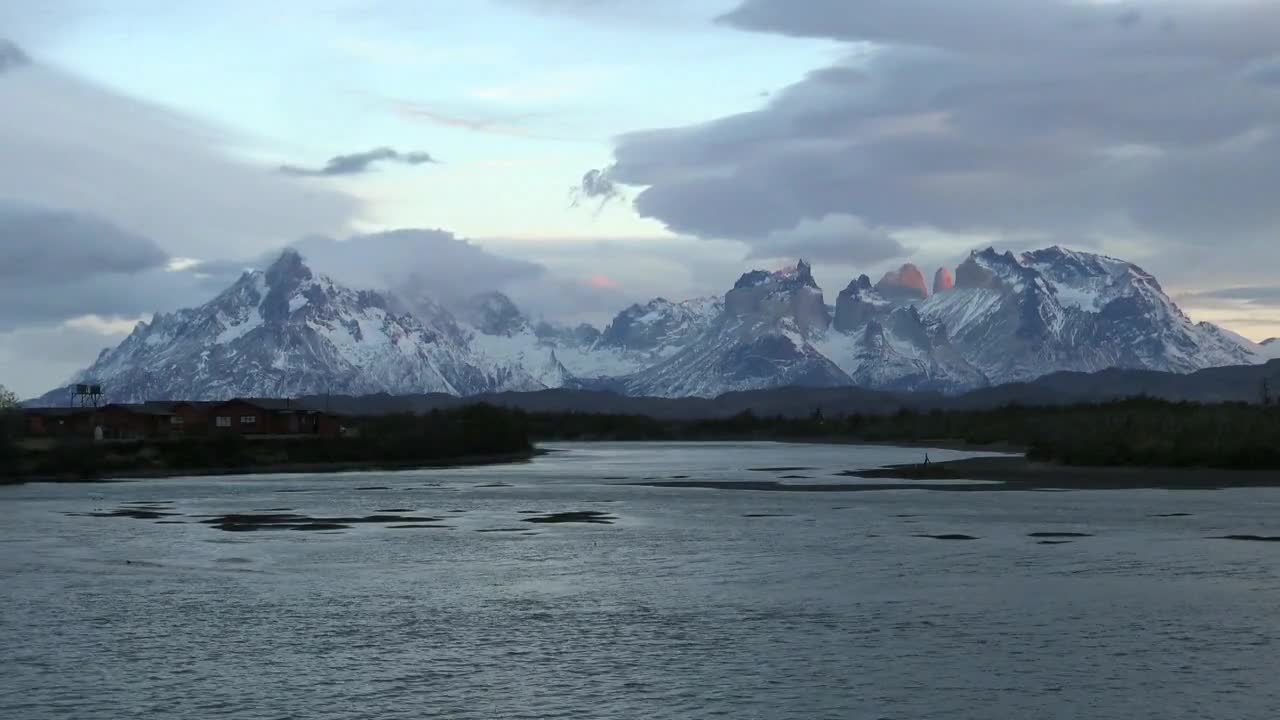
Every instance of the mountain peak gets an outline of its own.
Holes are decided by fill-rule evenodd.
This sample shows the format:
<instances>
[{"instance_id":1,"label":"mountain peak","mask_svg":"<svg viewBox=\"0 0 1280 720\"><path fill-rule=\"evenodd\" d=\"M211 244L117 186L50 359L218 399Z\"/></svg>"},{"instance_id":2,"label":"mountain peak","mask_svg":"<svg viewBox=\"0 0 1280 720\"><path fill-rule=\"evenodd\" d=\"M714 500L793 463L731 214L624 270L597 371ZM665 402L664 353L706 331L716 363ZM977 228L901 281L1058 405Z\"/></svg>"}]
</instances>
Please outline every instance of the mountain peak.
<instances>
[{"instance_id":1,"label":"mountain peak","mask_svg":"<svg viewBox=\"0 0 1280 720\"><path fill-rule=\"evenodd\" d=\"M897 270L887 272L874 288L887 296L891 296L915 299L924 299L928 297L929 291L922 273L915 264L907 263Z\"/></svg>"},{"instance_id":2,"label":"mountain peak","mask_svg":"<svg viewBox=\"0 0 1280 720\"><path fill-rule=\"evenodd\" d=\"M313 274L296 250L284 250L281 255L264 273L266 294L262 301L259 311L264 319L270 321L282 321L288 318L294 308L294 295L305 285L313 280Z\"/></svg>"},{"instance_id":3,"label":"mountain peak","mask_svg":"<svg viewBox=\"0 0 1280 720\"><path fill-rule=\"evenodd\" d=\"M861 292L869 291L873 289L873 285L870 279L866 274L862 274L848 285L842 294L857 294Z\"/></svg>"},{"instance_id":4,"label":"mountain peak","mask_svg":"<svg viewBox=\"0 0 1280 720\"><path fill-rule=\"evenodd\" d=\"M80 377L111 385L117 398L283 396L329 391L347 394L444 392L464 395L585 383L669 397L784 385L859 385L880 389L938 389L944 392L1034 378L1049 372L1125 367L1184 372L1200 368L1261 361L1280 351L1280 339L1254 344L1208 324L1193 325L1147 273L1127 262L1057 247L1019 254L975 250L955 272L955 287L981 289L930 294L918 267L907 263L876 286L866 274L855 279L836 298L833 318L806 260L781 270L748 272L726 296L674 303L661 298L623 310L603 333L587 325L576 328L531 321L503 293L485 293L470 300L476 314L432 300L432 284L411 280L394 297L347 288L311 271L299 253L287 250L266 269L247 273L206 305L158 315L140 325L117 348L103 354ZM945 268L934 276L936 291L951 285ZM43 398L51 403L65 399L65 387Z\"/></svg>"},{"instance_id":5,"label":"mountain peak","mask_svg":"<svg viewBox=\"0 0 1280 720\"><path fill-rule=\"evenodd\" d=\"M265 272L266 281L269 288L287 286L291 289L311 279L314 275L299 252L291 248L283 251L279 257Z\"/></svg>"},{"instance_id":6,"label":"mountain peak","mask_svg":"<svg viewBox=\"0 0 1280 720\"><path fill-rule=\"evenodd\" d=\"M813 277L811 264L801 258L796 265L783 268L772 272L761 270L754 270L743 274L734 286L734 290L756 287L771 283L789 287L809 287L815 289L820 289Z\"/></svg>"},{"instance_id":7,"label":"mountain peak","mask_svg":"<svg viewBox=\"0 0 1280 720\"><path fill-rule=\"evenodd\" d=\"M505 336L512 336L528 326L528 320L512 300L506 294L496 291L491 291L474 295L455 309L459 319L470 324L486 335Z\"/></svg>"},{"instance_id":8,"label":"mountain peak","mask_svg":"<svg viewBox=\"0 0 1280 720\"><path fill-rule=\"evenodd\" d=\"M795 269L797 279L806 284L813 285L817 285L813 278L811 264L802 259L799 259Z\"/></svg>"},{"instance_id":9,"label":"mountain peak","mask_svg":"<svg viewBox=\"0 0 1280 720\"><path fill-rule=\"evenodd\" d=\"M881 315L894 305L872 285L869 277L864 274L852 281L838 296L832 325L840 332L850 332L861 327L873 319Z\"/></svg>"},{"instance_id":10,"label":"mountain peak","mask_svg":"<svg viewBox=\"0 0 1280 720\"><path fill-rule=\"evenodd\" d=\"M949 290L953 288L955 284L953 276L951 272L948 268L942 267L937 270L934 277L933 292L935 294Z\"/></svg>"}]
</instances>

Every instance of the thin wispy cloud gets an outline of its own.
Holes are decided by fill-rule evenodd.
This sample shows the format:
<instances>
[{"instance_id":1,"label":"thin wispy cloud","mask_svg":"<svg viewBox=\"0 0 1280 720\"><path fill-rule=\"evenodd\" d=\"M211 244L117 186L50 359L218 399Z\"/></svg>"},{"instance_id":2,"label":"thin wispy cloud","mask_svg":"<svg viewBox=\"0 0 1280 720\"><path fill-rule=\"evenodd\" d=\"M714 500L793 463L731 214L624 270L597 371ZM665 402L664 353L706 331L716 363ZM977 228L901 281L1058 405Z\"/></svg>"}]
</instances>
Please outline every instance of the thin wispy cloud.
<instances>
[{"instance_id":1,"label":"thin wispy cloud","mask_svg":"<svg viewBox=\"0 0 1280 720\"><path fill-rule=\"evenodd\" d=\"M564 143L590 143L599 142L601 138L586 133L578 134L567 131L553 134L532 129L528 126L534 121L544 120L556 114L551 112L461 112L439 109L411 101L396 99L383 100L384 105L393 114L403 119L430 124L435 126L463 130L487 135Z\"/></svg>"},{"instance_id":2,"label":"thin wispy cloud","mask_svg":"<svg viewBox=\"0 0 1280 720\"><path fill-rule=\"evenodd\" d=\"M376 164L388 162L414 166L438 162L429 153L419 151L403 153L388 147L380 147L365 152L336 156L330 159L322 168L309 168L291 165L280 166L280 172L290 175L301 176L334 176L357 175L372 171Z\"/></svg>"},{"instance_id":3,"label":"thin wispy cloud","mask_svg":"<svg viewBox=\"0 0 1280 720\"><path fill-rule=\"evenodd\" d=\"M539 113L523 113L502 118L460 115L442 112L420 104L401 100L392 100L387 104L393 113L403 118L430 123L439 126L466 130L474 132L503 136L525 138L539 138L536 134L515 124L525 120L539 117Z\"/></svg>"}]
</instances>

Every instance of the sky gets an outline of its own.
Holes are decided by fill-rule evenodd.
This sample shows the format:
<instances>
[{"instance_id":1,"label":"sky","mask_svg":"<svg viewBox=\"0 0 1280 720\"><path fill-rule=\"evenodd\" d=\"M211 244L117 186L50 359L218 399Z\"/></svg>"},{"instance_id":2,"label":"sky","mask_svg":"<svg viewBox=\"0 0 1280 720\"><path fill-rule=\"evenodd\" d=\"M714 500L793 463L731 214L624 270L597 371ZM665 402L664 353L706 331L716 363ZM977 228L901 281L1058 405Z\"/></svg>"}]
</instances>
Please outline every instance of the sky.
<instances>
[{"instance_id":1,"label":"sky","mask_svg":"<svg viewBox=\"0 0 1280 720\"><path fill-rule=\"evenodd\" d=\"M1272 0L651 0L300 0L175 3L158 0L43 0L39 3L0 3L0 330L0 382L29 397L60 383L150 315L198 304L287 246L299 246L318 268L353 284L390 288L412 280L440 296L503 289L535 316L602 323L630 302L723 293L742 272L810 259L830 299L859 273L876 276L910 259L930 272L986 245L1018 251L1055 244L1119 256L1151 270L1193 319L1213 321L1257 340L1280 334L1280 32L1280 4Z\"/></svg>"}]
</instances>

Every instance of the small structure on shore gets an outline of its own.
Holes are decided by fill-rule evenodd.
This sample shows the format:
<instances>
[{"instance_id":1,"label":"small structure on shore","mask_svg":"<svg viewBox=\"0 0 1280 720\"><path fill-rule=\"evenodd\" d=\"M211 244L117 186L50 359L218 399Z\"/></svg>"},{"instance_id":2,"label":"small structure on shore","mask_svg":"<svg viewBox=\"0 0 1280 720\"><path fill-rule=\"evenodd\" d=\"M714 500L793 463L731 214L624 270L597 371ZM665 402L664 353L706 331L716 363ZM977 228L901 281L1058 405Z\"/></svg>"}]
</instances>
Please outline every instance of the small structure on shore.
<instances>
[{"instance_id":1,"label":"small structure on shore","mask_svg":"<svg viewBox=\"0 0 1280 720\"><path fill-rule=\"evenodd\" d=\"M29 408L24 410L27 435L31 437L75 438L100 440L145 439L164 439L225 433L258 436L300 436L313 435L336 437L342 431L338 417L331 413L309 408L289 399L236 398L224 401L151 401L140 403L111 403L101 407Z\"/></svg>"}]
</instances>

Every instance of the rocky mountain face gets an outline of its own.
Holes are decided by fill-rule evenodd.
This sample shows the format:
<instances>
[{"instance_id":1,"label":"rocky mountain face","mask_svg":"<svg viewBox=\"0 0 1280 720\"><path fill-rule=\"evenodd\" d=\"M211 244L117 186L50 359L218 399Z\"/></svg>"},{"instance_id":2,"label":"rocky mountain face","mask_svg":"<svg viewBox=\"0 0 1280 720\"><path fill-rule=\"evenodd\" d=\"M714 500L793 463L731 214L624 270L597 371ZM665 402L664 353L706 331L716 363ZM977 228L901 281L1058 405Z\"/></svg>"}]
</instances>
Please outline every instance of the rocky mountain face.
<instances>
[{"instance_id":1,"label":"rocky mountain face","mask_svg":"<svg viewBox=\"0 0 1280 720\"><path fill-rule=\"evenodd\" d=\"M896 301L907 302L928 298L929 291L922 272L914 265L909 263L902 266L899 270L886 273L880 281L875 285L875 289L883 295Z\"/></svg>"},{"instance_id":2,"label":"rocky mountain face","mask_svg":"<svg viewBox=\"0 0 1280 720\"><path fill-rule=\"evenodd\" d=\"M1125 261L1056 247L1020 254L977 251L954 270L939 269L930 287L920 269L908 264L873 283L866 274L852 281L828 306L807 262L778 272L753 271L743 275L725 297L673 302L660 298L624 309L603 329L530 319L505 295L489 292L447 307L433 300L429 287L400 288L396 294L350 290L314 273L291 251L265 271L249 273L204 307L155 316L72 381L103 383L113 401L315 394L438 393L460 395L559 388L613 389L627 394L663 397L703 396L784 386L830 387L853 386L898 392L928 390L954 393L1066 371L1088 372L1116 368L1188 373L1205 368L1259 363L1280 353L1280 341L1259 346L1210 324L1191 322L1148 273ZM41 398L44 404L65 404L65 388Z\"/></svg>"},{"instance_id":3,"label":"rocky mountain face","mask_svg":"<svg viewBox=\"0 0 1280 720\"><path fill-rule=\"evenodd\" d=\"M710 397L727 392L790 385L826 387L851 384L848 377L809 341L827 333L831 323L830 314L808 264L802 261L796 267L773 273L756 271L743 275L724 299L723 311L682 349L658 363L622 379L621 385L628 394L667 397L697 396Z\"/></svg>"},{"instance_id":4,"label":"rocky mountain face","mask_svg":"<svg viewBox=\"0 0 1280 720\"><path fill-rule=\"evenodd\" d=\"M954 287L954 278L950 269L946 268L939 268L936 272L934 278L933 293L936 294L950 290Z\"/></svg>"},{"instance_id":5,"label":"rocky mountain face","mask_svg":"<svg viewBox=\"0 0 1280 720\"><path fill-rule=\"evenodd\" d=\"M899 286L890 285L885 293L883 281L874 288L864 274L838 295L833 330L820 343L823 352L848 374L853 384L877 389L955 391L984 385L986 380L951 344L945 328L926 321L911 300L923 300L927 293L923 294L913 285L907 293Z\"/></svg>"},{"instance_id":6,"label":"rocky mountain face","mask_svg":"<svg viewBox=\"0 0 1280 720\"><path fill-rule=\"evenodd\" d=\"M1129 262L1055 247L1018 256L989 249L974 253L957 269L954 289L934 295L920 305L920 313L930 322L940 325L968 360L994 384L1026 380L1057 371L1095 371L1111 367L1186 372L1215 366L1250 364L1261 360L1257 350L1213 325L1192 323L1163 291L1153 277Z\"/></svg>"},{"instance_id":7,"label":"rocky mountain face","mask_svg":"<svg viewBox=\"0 0 1280 720\"><path fill-rule=\"evenodd\" d=\"M306 394L343 394L437 392L462 395L499 390L530 390L542 387L521 367L486 363L468 346L466 333L440 308L435 322L394 310L394 303L381 293L350 290L311 272L297 253L287 252L266 270L247 273L212 301L200 307L157 316L149 323L142 323L116 348L106 351L72 382L103 383L112 402L164 399L218 399L236 396L289 397ZM40 399L47 404L64 404L68 394L64 387Z\"/></svg>"}]
</instances>

